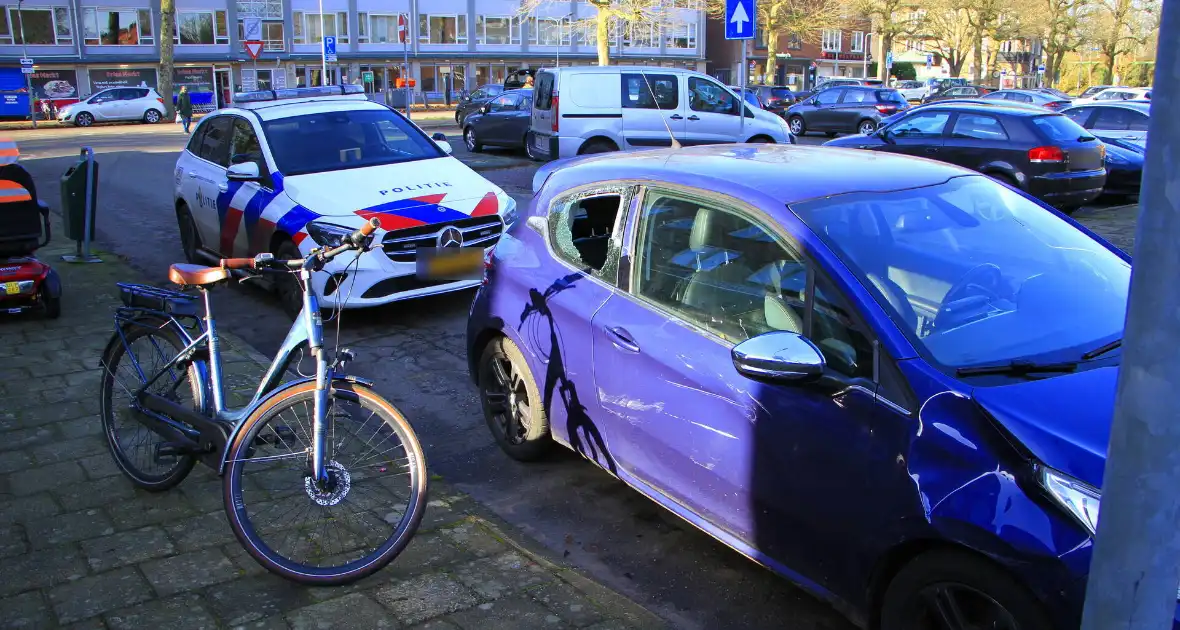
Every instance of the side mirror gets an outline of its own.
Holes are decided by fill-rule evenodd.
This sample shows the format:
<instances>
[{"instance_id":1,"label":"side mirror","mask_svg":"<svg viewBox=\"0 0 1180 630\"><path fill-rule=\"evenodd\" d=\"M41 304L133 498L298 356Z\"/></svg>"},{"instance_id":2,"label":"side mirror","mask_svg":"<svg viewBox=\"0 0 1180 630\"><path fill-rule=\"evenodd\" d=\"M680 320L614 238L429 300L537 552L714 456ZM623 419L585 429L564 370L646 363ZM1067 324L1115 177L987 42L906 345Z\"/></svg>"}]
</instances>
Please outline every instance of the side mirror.
<instances>
[{"instance_id":1,"label":"side mirror","mask_svg":"<svg viewBox=\"0 0 1180 630\"><path fill-rule=\"evenodd\" d=\"M801 383L817 379L824 373L825 362L820 350L810 341L798 334L789 332L771 332L750 339L735 346L731 352L733 364L739 373L749 378L763 381L783 383Z\"/></svg>"},{"instance_id":2,"label":"side mirror","mask_svg":"<svg viewBox=\"0 0 1180 630\"><path fill-rule=\"evenodd\" d=\"M432 140L448 155L452 154L453 150L447 139L446 135L440 132L435 132L432 136Z\"/></svg>"},{"instance_id":3,"label":"side mirror","mask_svg":"<svg viewBox=\"0 0 1180 630\"><path fill-rule=\"evenodd\" d=\"M817 98L812 98L809 102L810 105L814 106L818 106L819 102Z\"/></svg>"},{"instance_id":4,"label":"side mirror","mask_svg":"<svg viewBox=\"0 0 1180 630\"><path fill-rule=\"evenodd\" d=\"M490 112L491 108L491 104L489 103L484 105L480 108L480 112L485 114Z\"/></svg>"},{"instance_id":5,"label":"side mirror","mask_svg":"<svg viewBox=\"0 0 1180 630\"><path fill-rule=\"evenodd\" d=\"M230 181L259 181L261 177L258 164L254 162L242 162L244 163L233 164L227 171L227 179Z\"/></svg>"}]
</instances>

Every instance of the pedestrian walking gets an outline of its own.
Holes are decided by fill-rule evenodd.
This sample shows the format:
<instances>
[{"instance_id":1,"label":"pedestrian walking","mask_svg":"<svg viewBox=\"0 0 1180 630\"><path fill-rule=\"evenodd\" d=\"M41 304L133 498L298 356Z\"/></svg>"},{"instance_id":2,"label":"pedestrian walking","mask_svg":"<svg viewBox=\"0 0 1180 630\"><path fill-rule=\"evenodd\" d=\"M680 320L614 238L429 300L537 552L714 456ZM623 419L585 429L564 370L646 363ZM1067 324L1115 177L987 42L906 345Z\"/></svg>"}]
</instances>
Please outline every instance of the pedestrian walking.
<instances>
[{"instance_id":1,"label":"pedestrian walking","mask_svg":"<svg viewBox=\"0 0 1180 630\"><path fill-rule=\"evenodd\" d=\"M181 118L184 129L184 133L190 133L190 128L193 112L191 98L188 92L187 86L182 86L177 101L177 112Z\"/></svg>"}]
</instances>

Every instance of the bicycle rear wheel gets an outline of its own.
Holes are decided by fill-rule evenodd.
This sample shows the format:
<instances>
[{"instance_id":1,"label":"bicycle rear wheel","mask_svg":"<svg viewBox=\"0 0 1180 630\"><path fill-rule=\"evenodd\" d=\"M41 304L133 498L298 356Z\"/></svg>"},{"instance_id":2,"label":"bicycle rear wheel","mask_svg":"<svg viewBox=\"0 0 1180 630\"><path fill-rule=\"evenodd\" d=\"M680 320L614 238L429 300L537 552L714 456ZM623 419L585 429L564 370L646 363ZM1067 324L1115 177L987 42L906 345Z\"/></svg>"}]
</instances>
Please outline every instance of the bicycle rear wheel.
<instances>
[{"instance_id":1,"label":"bicycle rear wheel","mask_svg":"<svg viewBox=\"0 0 1180 630\"><path fill-rule=\"evenodd\" d=\"M196 461L195 455L176 453L165 437L144 426L137 418L138 412L131 407L133 393L184 349L185 345L173 330L154 321L128 325L123 331L125 343L116 338L108 347L102 361L105 368L100 387L101 414L104 431L113 457L118 467L135 485L150 491L162 491L174 487L190 473ZM195 365L191 364L185 370L174 368L155 382L149 391L200 411L202 403L200 375Z\"/></svg>"},{"instance_id":2,"label":"bicycle rear wheel","mask_svg":"<svg viewBox=\"0 0 1180 630\"><path fill-rule=\"evenodd\" d=\"M252 557L271 572L300 583L319 585L339 585L358 580L381 569L402 551L415 533L425 510L427 479L424 455L412 429L397 409L365 386L335 381L329 406L325 458L331 483L321 489L313 480L311 452L315 383L298 385L262 405L246 422L230 447L224 479L225 508L235 535Z\"/></svg>"}]
</instances>

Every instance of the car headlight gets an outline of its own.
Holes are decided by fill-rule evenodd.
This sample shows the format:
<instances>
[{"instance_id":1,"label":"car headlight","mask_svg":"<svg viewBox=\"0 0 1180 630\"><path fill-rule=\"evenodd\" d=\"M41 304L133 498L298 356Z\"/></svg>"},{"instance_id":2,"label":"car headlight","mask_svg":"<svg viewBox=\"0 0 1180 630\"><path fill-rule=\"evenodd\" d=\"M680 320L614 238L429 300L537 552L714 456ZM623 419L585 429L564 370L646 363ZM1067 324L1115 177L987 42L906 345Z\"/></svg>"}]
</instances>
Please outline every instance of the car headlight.
<instances>
[{"instance_id":1,"label":"car headlight","mask_svg":"<svg viewBox=\"0 0 1180 630\"><path fill-rule=\"evenodd\" d=\"M334 224L313 221L307 224L306 228L309 236L318 244L322 246L332 248L340 246L344 237L351 234L354 230Z\"/></svg>"},{"instance_id":2,"label":"car headlight","mask_svg":"<svg viewBox=\"0 0 1180 630\"><path fill-rule=\"evenodd\" d=\"M1101 492L1080 481L1052 469L1045 467L1042 471L1042 482L1047 491L1068 511L1084 524L1092 535L1096 532L1099 513Z\"/></svg>"},{"instance_id":3,"label":"car headlight","mask_svg":"<svg viewBox=\"0 0 1180 630\"><path fill-rule=\"evenodd\" d=\"M506 194L507 200L507 204L502 214L502 218L505 225L505 231L512 227L519 219L518 205L514 198Z\"/></svg>"}]
</instances>

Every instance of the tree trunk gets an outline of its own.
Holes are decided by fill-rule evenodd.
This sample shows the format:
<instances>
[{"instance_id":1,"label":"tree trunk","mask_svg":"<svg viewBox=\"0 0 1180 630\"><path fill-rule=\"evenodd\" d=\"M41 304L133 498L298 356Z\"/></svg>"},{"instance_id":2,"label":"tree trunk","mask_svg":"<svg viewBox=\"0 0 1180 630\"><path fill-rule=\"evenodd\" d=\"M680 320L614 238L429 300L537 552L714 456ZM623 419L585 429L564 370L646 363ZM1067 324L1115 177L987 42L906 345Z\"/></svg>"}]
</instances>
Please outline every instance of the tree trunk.
<instances>
[{"instance_id":1,"label":"tree trunk","mask_svg":"<svg viewBox=\"0 0 1180 630\"><path fill-rule=\"evenodd\" d=\"M976 29L973 38L973 72L972 79L975 84L981 84L981 77L984 70L983 47L983 34L981 29Z\"/></svg>"},{"instance_id":2,"label":"tree trunk","mask_svg":"<svg viewBox=\"0 0 1180 630\"><path fill-rule=\"evenodd\" d=\"M779 37L779 31L776 29L768 29L766 34L767 40L767 62L765 68L765 74L763 79L763 83L770 85L776 84L777 48L777 44Z\"/></svg>"},{"instance_id":3,"label":"tree trunk","mask_svg":"<svg viewBox=\"0 0 1180 630\"><path fill-rule=\"evenodd\" d=\"M610 65L610 48L609 29L611 14L603 9L599 9L597 15L597 21L596 25L598 62L599 66L606 66Z\"/></svg>"},{"instance_id":4,"label":"tree trunk","mask_svg":"<svg viewBox=\"0 0 1180 630\"><path fill-rule=\"evenodd\" d=\"M956 54L946 59L948 61L950 77L957 78L961 72L962 66L965 61L965 56L960 52L956 52Z\"/></svg>"},{"instance_id":5,"label":"tree trunk","mask_svg":"<svg viewBox=\"0 0 1180 630\"><path fill-rule=\"evenodd\" d=\"M1117 53L1113 52L1106 54L1105 71L1105 76L1104 81L1110 84L1114 84L1114 69L1117 59Z\"/></svg>"},{"instance_id":6,"label":"tree trunk","mask_svg":"<svg viewBox=\"0 0 1180 630\"><path fill-rule=\"evenodd\" d=\"M889 53L892 49L894 41L894 37L891 33L881 36L881 50L880 57L877 64L877 71L878 79L884 82L888 86L888 79L889 69L886 65L886 60Z\"/></svg>"},{"instance_id":7,"label":"tree trunk","mask_svg":"<svg viewBox=\"0 0 1180 630\"><path fill-rule=\"evenodd\" d=\"M160 46L160 59L158 83L159 93L164 100L165 110L165 120L170 122L174 120L175 116L173 97L174 43L173 36L175 21L175 0L161 0L161 11L160 28L157 35Z\"/></svg>"}]
</instances>

